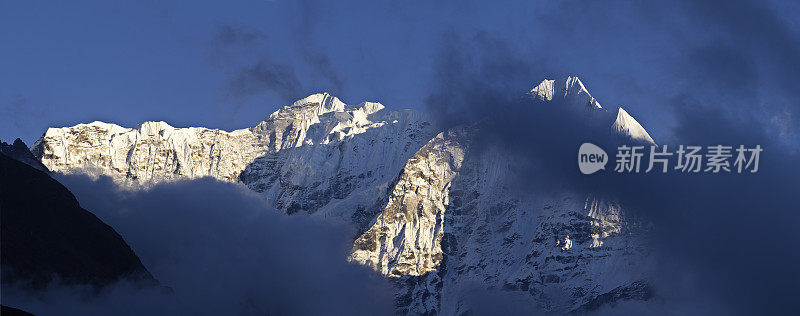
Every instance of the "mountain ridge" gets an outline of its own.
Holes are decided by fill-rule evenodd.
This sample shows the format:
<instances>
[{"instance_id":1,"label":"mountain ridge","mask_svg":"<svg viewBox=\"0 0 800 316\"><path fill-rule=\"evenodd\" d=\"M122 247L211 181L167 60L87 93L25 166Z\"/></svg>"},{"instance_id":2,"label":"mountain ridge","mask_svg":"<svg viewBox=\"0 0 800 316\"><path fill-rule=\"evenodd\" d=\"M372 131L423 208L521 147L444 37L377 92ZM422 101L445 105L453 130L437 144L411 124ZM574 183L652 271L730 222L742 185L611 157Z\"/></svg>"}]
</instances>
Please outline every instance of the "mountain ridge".
<instances>
[{"instance_id":1,"label":"mountain ridge","mask_svg":"<svg viewBox=\"0 0 800 316\"><path fill-rule=\"evenodd\" d=\"M203 128L174 128L163 122L144 122L136 130L95 123L48 130L35 145L37 156L53 171L105 174L135 186L181 178L211 177L230 182L241 182L287 214L302 212L327 219L352 223L358 230L349 260L372 267L397 283L398 311L411 314L429 313L462 314L472 309L458 295L471 282L524 294L547 312L570 312L619 298L648 298L623 291L641 291L645 272L632 268L647 257L643 240L627 226L623 210L616 202L594 197L566 195L554 200L509 192L513 161L498 151L469 151L470 135L481 132L458 127L441 131L426 114L416 111L389 111L381 103L365 102L349 106L327 92L311 95L276 111L254 127L230 132ZM557 80L545 79L527 94L542 103L560 100L598 112L607 113L578 77ZM608 122L609 132L653 143L645 129L620 107L615 120ZM602 269L609 265L619 265L620 269Z\"/></svg>"}]
</instances>

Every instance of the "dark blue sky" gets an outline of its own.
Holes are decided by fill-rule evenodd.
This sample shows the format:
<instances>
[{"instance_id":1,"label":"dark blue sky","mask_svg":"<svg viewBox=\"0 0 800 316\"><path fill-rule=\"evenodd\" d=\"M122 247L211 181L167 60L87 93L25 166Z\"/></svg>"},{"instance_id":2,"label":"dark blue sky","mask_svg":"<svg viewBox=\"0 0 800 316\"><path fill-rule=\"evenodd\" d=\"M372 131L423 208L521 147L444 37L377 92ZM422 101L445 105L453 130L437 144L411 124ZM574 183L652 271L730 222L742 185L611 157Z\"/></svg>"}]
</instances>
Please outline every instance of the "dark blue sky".
<instances>
[{"instance_id":1,"label":"dark blue sky","mask_svg":"<svg viewBox=\"0 0 800 316\"><path fill-rule=\"evenodd\" d=\"M147 120L163 120L175 126L204 126L229 130L253 126L276 109L311 93L329 91L346 102L379 101L392 108L427 108L426 97L447 78L438 76L448 38L457 37L468 44L478 36L509 49L531 69L529 82L510 88L523 93L544 78L577 74L606 108L626 107L658 140L671 135L672 102L677 99L692 98L699 102L736 103L739 110L773 123L781 137L794 139L797 122L797 94L789 83L798 58L797 3L729 1L725 6L690 1L667 5L646 5L623 2L529 1L489 2L467 1L432 3L425 1L260 1L243 1L162 3L158 1L75 1L59 3L32 1L3 1L0 10L0 139L8 141L19 136L30 145L48 128L101 120L130 127ZM487 48L464 45L463 49L480 53Z\"/></svg>"}]
</instances>

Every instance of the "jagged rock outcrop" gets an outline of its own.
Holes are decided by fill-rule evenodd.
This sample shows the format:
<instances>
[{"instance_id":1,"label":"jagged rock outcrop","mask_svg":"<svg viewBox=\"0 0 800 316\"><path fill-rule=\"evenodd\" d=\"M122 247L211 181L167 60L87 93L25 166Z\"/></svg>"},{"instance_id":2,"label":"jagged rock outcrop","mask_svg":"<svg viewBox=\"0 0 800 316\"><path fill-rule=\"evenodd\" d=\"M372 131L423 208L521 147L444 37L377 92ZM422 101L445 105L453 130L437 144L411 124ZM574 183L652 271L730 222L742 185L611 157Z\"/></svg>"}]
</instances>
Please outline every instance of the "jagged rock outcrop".
<instances>
[{"instance_id":1,"label":"jagged rock outcrop","mask_svg":"<svg viewBox=\"0 0 800 316\"><path fill-rule=\"evenodd\" d=\"M406 164L384 210L377 218L371 228L355 241L351 260L370 266L386 275L393 276L418 276L436 270L443 258L441 243L443 236L444 214L449 202L449 188L451 181L461 167L464 157L468 132L464 128L439 134L419 150Z\"/></svg>"},{"instance_id":2,"label":"jagged rock outcrop","mask_svg":"<svg viewBox=\"0 0 800 316\"><path fill-rule=\"evenodd\" d=\"M28 147L21 139L17 138L12 144L8 144L4 142L0 141L0 154L3 154L11 158L24 163L38 170L48 173L50 172L46 166L39 161L39 159L31 153Z\"/></svg>"}]
</instances>

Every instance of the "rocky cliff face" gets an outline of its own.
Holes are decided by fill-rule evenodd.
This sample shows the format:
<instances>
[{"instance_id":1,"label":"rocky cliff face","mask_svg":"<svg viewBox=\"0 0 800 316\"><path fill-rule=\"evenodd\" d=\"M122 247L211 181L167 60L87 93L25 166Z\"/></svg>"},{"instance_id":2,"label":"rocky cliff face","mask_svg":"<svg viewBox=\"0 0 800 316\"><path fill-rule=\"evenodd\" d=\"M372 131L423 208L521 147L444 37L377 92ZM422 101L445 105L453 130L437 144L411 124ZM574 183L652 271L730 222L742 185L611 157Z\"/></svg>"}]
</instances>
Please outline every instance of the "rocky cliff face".
<instances>
[{"instance_id":1,"label":"rocky cliff face","mask_svg":"<svg viewBox=\"0 0 800 316\"><path fill-rule=\"evenodd\" d=\"M135 128L125 128L117 125L100 122L94 122L63 128L51 128L32 146L32 151L51 170L61 172L84 172L112 176L118 181L134 185L146 184L185 177L192 178L210 176L229 181L235 180L248 163L264 152L265 148L257 145L257 135L249 130L240 130L229 132L204 128L175 128L164 122L145 122Z\"/></svg>"},{"instance_id":2,"label":"rocky cliff face","mask_svg":"<svg viewBox=\"0 0 800 316\"><path fill-rule=\"evenodd\" d=\"M145 123L133 130L99 122L47 131L33 148L44 164L54 171L107 173L124 182L146 183L184 177L212 176L225 181L238 181L263 194L269 202L287 213L306 212L321 217L352 222L359 230L349 259L371 267L390 278L397 286L398 311L404 313L462 314L473 310L465 295L475 287L503 291L518 295L541 310L563 312L594 309L617 300L650 298L643 261L647 259L646 242L637 223L627 223L622 208L612 198L565 195L548 198L514 190L512 161L499 150L470 151L470 141L480 128L460 127L439 133L422 113L411 111L387 111L379 102L347 105L331 95L317 93L275 112L254 128L229 132L199 128L173 128L163 123ZM591 95L578 77L543 81L528 94L543 102L557 100L611 117L609 131L649 143L653 141L643 127L620 108L615 121Z\"/></svg>"},{"instance_id":3,"label":"rocky cliff face","mask_svg":"<svg viewBox=\"0 0 800 316\"><path fill-rule=\"evenodd\" d=\"M255 191L263 193L279 209L292 213L300 211L317 214L317 216L342 218L356 222L361 226L373 219L379 205L385 199L387 188L393 182L405 162L434 135L434 129L423 114L413 111L387 111L381 104L367 102L354 106L346 106L334 98L327 96L321 102L321 107L293 106L275 113L270 118L255 128L256 132L267 135L270 144L284 144L272 147L268 152L254 160L242 173L239 180Z\"/></svg>"},{"instance_id":4,"label":"rocky cliff face","mask_svg":"<svg viewBox=\"0 0 800 316\"><path fill-rule=\"evenodd\" d=\"M121 183L136 186L182 178L213 177L223 181L242 182L255 191L263 193L276 207L289 213L301 211L315 213L332 202L336 202L318 216L343 217L350 222L354 210L360 210L357 216L371 217L376 212L374 204L384 199L386 187L393 181L405 161L435 133L424 115L413 111L388 111L379 103L366 102L356 105L347 105L329 94L315 94L277 111L255 127L229 132L198 127L176 128L162 122L146 122L135 128L126 128L112 124L97 122L61 128L51 128L33 145L33 152L51 170L59 172L77 172L111 176Z\"/></svg>"},{"instance_id":5,"label":"rocky cliff face","mask_svg":"<svg viewBox=\"0 0 800 316\"><path fill-rule=\"evenodd\" d=\"M444 224L445 212L449 203L449 193L451 182L460 169L464 159L468 132L464 128L441 133L431 140L412 157L408 161L402 171L399 180L394 187L383 212L379 215L370 229L357 239L351 256L351 260L370 266L386 275L395 276L418 276L434 271L441 263L443 256L441 244L444 233Z\"/></svg>"}]
</instances>

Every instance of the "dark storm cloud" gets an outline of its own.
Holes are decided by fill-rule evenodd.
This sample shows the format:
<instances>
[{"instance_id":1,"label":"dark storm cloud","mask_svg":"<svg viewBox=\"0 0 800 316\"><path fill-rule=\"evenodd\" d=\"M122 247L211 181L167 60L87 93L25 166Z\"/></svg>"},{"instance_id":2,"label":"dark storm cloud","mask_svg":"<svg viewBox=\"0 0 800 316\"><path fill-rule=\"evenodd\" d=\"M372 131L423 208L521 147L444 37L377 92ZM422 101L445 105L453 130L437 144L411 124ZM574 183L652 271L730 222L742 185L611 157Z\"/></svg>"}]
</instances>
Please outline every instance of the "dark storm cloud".
<instances>
[{"instance_id":1,"label":"dark storm cloud","mask_svg":"<svg viewBox=\"0 0 800 316\"><path fill-rule=\"evenodd\" d=\"M31 103L29 99L21 95L17 95L2 103L4 103L2 107L4 114L17 119L13 122L18 125L18 126L27 120L44 118L48 116L47 109Z\"/></svg>"},{"instance_id":2,"label":"dark storm cloud","mask_svg":"<svg viewBox=\"0 0 800 316\"><path fill-rule=\"evenodd\" d=\"M317 87L335 94L343 91L344 81L336 70L324 48L315 43L315 30L320 27L319 22L320 15L319 4L311 1L302 1L292 6L293 13L288 21L290 28L290 45L288 49L294 49L290 54L279 55L268 47L270 40L264 33L257 29L241 26L224 25L218 28L214 41L215 55L214 63L224 67L234 67L233 73L227 84L228 94L235 98L248 98L263 92L272 92L278 95L284 102L289 103L305 96L309 86ZM307 74L311 78L303 79L301 74ZM284 44L274 48L287 49ZM293 58L299 58L295 64Z\"/></svg>"},{"instance_id":3,"label":"dark storm cloud","mask_svg":"<svg viewBox=\"0 0 800 316\"><path fill-rule=\"evenodd\" d=\"M391 292L382 278L366 268L348 263L346 259L353 231L300 216L286 216L268 207L256 194L241 186L204 179L157 185L146 191L131 191L117 190L109 178L93 181L84 176L61 176L60 180L76 195L81 204L119 232L161 284L172 288L174 296L159 290L147 291L124 284L112 286L96 298L86 301L80 295L80 289L55 287L41 296L42 300L27 298L18 293L3 293L4 302L34 313L134 314L138 311L151 314L225 315L299 314L304 315L337 314L387 314L391 312Z\"/></svg>"},{"instance_id":4,"label":"dark storm cloud","mask_svg":"<svg viewBox=\"0 0 800 316\"><path fill-rule=\"evenodd\" d=\"M763 65L763 71L768 77L767 82L774 84L784 93L799 97L800 93L796 88L794 81L800 69L800 41L783 19L781 19L776 11L763 2L742 0L733 0L722 4L709 1L687 1L683 3L686 9L687 14L691 16L698 25L700 30L717 34L732 44L724 48L726 55L751 54L754 61ZM719 64L715 67L707 70L709 76L714 76L721 70L727 67L738 67L737 64ZM793 104L796 109L800 106Z\"/></svg>"},{"instance_id":5,"label":"dark storm cloud","mask_svg":"<svg viewBox=\"0 0 800 316\"><path fill-rule=\"evenodd\" d=\"M737 0L723 3L712 1L683 1L675 3L635 2L620 1L598 2L566 1L544 10L531 22L529 35L524 39L500 37L515 43L526 43L530 51L524 54L525 58L544 57L545 65L563 72L574 72L584 77L589 85L604 87L594 91L606 94L594 95L604 101L611 97L641 110L645 118L652 117L668 121L662 115L672 113L672 98L690 90L693 97L702 102L723 98L729 103L727 111L739 111L743 107L766 120L777 117L786 128L784 140L798 142L793 138L800 129L800 123L794 118L800 109L796 100L800 94L795 87L796 73L800 72L800 40L787 21L796 20L767 2Z\"/></svg>"},{"instance_id":6,"label":"dark storm cloud","mask_svg":"<svg viewBox=\"0 0 800 316\"><path fill-rule=\"evenodd\" d=\"M309 44L305 45L300 45L299 49L303 58L304 62L308 64L314 71L318 75L329 82L331 91L329 92L336 94L340 93L342 91L344 83L333 66L328 55L322 51L317 49L311 49L313 44Z\"/></svg>"},{"instance_id":7,"label":"dark storm cloud","mask_svg":"<svg viewBox=\"0 0 800 316\"><path fill-rule=\"evenodd\" d=\"M219 27L213 41L212 64L231 73L225 85L226 94L233 99L238 109L242 100L264 92L271 92L277 94L284 102L289 103L301 97L304 92L303 86L296 74L295 68L288 63L275 61L275 57L266 49L268 37L257 29L239 26L224 25Z\"/></svg>"},{"instance_id":8,"label":"dark storm cloud","mask_svg":"<svg viewBox=\"0 0 800 316\"><path fill-rule=\"evenodd\" d=\"M43 124L46 119L50 117L51 107L33 102L28 97L21 95L16 95L6 99L0 100L0 123L5 128L9 128L13 127L14 132L7 130L3 130L4 134L0 136L1 139L10 143L16 138L21 137L20 131L25 131L32 130Z\"/></svg>"},{"instance_id":9,"label":"dark storm cloud","mask_svg":"<svg viewBox=\"0 0 800 316\"><path fill-rule=\"evenodd\" d=\"M745 52L738 50L723 43L717 43L698 48L690 52L688 60L689 65L694 67L695 71L702 74L692 79L701 80L708 77L711 74L716 74L717 81L715 83L720 86L720 90L744 92L741 95L753 96L757 91L752 83L757 81L759 75L752 59Z\"/></svg>"},{"instance_id":10,"label":"dark storm cloud","mask_svg":"<svg viewBox=\"0 0 800 316\"><path fill-rule=\"evenodd\" d=\"M218 32L215 38L215 42L225 45L238 45L247 46L256 44L259 40L265 40L266 36L257 30L238 26L226 25L219 27Z\"/></svg>"},{"instance_id":11,"label":"dark storm cloud","mask_svg":"<svg viewBox=\"0 0 800 316\"><path fill-rule=\"evenodd\" d=\"M343 85L343 81L333 66L327 53L314 42L313 37L316 28L321 27L317 21L321 15L317 1L308 0L304 0L299 2L298 22L294 32L294 42L296 50L300 52L304 62L312 68L315 74L319 75L330 83L334 94L341 92Z\"/></svg>"},{"instance_id":12,"label":"dark storm cloud","mask_svg":"<svg viewBox=\"0 0 800 316\"><path fill-rule=\"evenodd\" d=\"M780 136L769 120L764 120L763 107L756 100L776 102L797 92L786 89L767 89L774 79L790 76L795 61L785 61L786 69L781 69L782 56L793 51L794 44L780 44L753 39L751 44L774 47L758 48L679 41L671 43L690 54L678 59L667 59L653 67L670 68L680 77L667 75L639 83L644 91L657 91L666 80L683 81L686 88L666 93L671 97L647 102L652 106L663 106L673 119L669 137L653 136L658 143L674 151L678 145L762 145L759 173L727 174L615 174L612 160L605 172L589 176L580 174L576 166L577 147L584 142L592 142L606 149L613 159L618 144L628 142L612 135L611 128L617 108L611 104L603 104L609 112L593 115L569 102L538 102L522 96L543 78L560 78L564 75L551 70L578 71L552 57L527 54L512 41L479 35L444 36L436 68L437 77L426 100L427 106L447 126L478 124L475 148L499 150L514 161L520 190L551 194L566 191L614 197L622 203L632 218L653 223L652 244L660 266L655 267L654 288L667 309L733 314L797 314L795 283L800 282L800 272L794 268L800 264L800 238L795 228L800 216L794 197L799 192L800 160L794 143ZM749 5L738 4L731 16L713 19L715 27L706 29L714 37L723 37L724 32L742 33L743 41L757 32L727 23L746 8L754 10L756 20L771 17ZM793 41L775 22L761 21L768 25L757 30L778 32L780 40ZM589 32L594 20L571 20L574 27ZM701 15L684 17L675 25L698 25ZM649 70L630 68L632 77L641 77ZM612 34L602 32L591 36L607 37ZM772 75L769 80L762 80L764 72ZM670 37L660 32L653 37ZM584 81L590 91L593 82ZM747 76L743 78L728 78L734 75Z\"/></svg>"},{"instance_id":13,"label":"dark storm cloud","mask_svg":"<svg viewBox=\"0 0 800 316\"><path fill-rule=\"evenodd\" d=\"M531 84L531 77L541 77L544 70L540 67L541 63L535 64L515 52L515 48L507 42L481 32L464 35L453 32L448 32L442 36L441 45L436 56L436 64L431 92L425 99L426 106L445 127L470 123L481 118L509 114L521 109L518 102Z\"/></svg>"},{"instance_id":14,"label":"dark storm cloud","mask_svg":"<svg viewBox=\"0 0 800 316\"><path fill-rule=\"evenodd\" d=\"M800 217L792 196L800 189L794 179L800 176L800 168L795 164L799 157L768 134L763 123L748 115L733 116L719 110L718 105L703 105L694 102L683 107L677 107L679 124L678 143L666 145L675 150L678 144L696 144L700 145L723 144L753 146L757 144L764 148L758 173L689 175L676 173L633 176L614 174L604 174L598 177L588 177L575 185L585 185L585 193L597 192L618 198L632 213L654 223L653 242L661 263L655 281L656 288L672 305L724 306L724 313L745 314L761 313L776 314L797 312L792 284L800 281L800 274L793 267L800 263L800 256L793 250L800 246L800 237L795 232L795 224ZM691 287L674 281L689 277L693 283ZM694 293L689 297L685 297L686 293Z\"/></svg>"},{"instance_id":15,"label":"dark storm cloud","mask_svg":"<svg viewBox=\"0 0 800 316\"><path fill-rule=\"evenodd\" d=\"M301 97L303 93L302 84L296 75L293 67L283 64L272 62L263 58L252 66L241 68L237 74L229 81L230 90L234 95L241 96L251 96L265 91L270 91L279 95L284 102L289 103Z\"/></svg>"},{"instance_id":16,"label":"dark storm cloud","mask_svg":"<svg viewBox=\"0 0 800 316\"><path fill-rule=\"evenodd\" d=\"M763 2L738 0L719 5L706 1L695 2L690 0L684 3L685 13L697 24L697 29L710 33L717 38L716 45L699 45L692 51L690 60L684 69L695 71L694 83L699 87L711 86L717 89L715 95L725 95L730 101L728 108L738 111L742 106L753 112L760 112L772 123L770 128L778 132L782 138L796 146L800 146L800 123L795 118L800 109L800 93L795 84L796 74L800 72L800 39L786 20L781 18L779 11Z\"/></svg>"}]
</instances>

